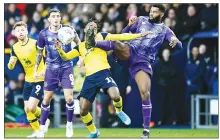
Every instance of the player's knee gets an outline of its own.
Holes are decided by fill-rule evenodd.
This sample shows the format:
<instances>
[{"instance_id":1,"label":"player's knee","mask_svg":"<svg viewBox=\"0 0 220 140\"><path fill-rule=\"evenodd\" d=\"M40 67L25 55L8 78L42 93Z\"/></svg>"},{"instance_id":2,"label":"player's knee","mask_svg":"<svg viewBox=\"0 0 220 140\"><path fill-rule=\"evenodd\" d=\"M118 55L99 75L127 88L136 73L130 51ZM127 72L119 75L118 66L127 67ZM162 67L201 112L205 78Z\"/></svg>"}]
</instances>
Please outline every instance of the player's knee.
<instances>
[{"instance_id":1,"label":"player's knee","mask_svg":"<svg viewBox=\"0 0 220 140\"><path fill-rule=\"evenodd\" d=\"M143 100L147 100L150 99L150 90L149 90L146 88L141 88L140 90L141 96Z\"/></svg>"},{"instance_id":2,"label":"player's knee","mask_svg":"<svg viewBox=\"0 0 220 140\"><path fill-rule=\"evenodd\" d=\"M80 115L83 116L87 115L88 111L88 110L82 107L81 109L80 107Z\"/></svg>"},{"instance_id":3,"label":"player's knee","mask_svg":"<svg viewBox=\"0 0 220 140\"><path fill-rule=\"evenodd\" d=\"M30 112L35 113L36 109L36 107L32 105L30 105L27 107L27 111Z\"/></svg>"},{"instance_id":4,"label":"player's knee","mask_svg":"<svg viewBox=\"0 0 220 140\"><path fill-rule=\"evenodd\" d=\"M43 104L49 104L52 98L52 96L50 95L45 95L44 93Z\"/></svg>"},{"instance_id":5,"label":"player's knee","mask_svg":"<svg viewBox=\"0 0 220 140\"><path fill-rule=\"evenodd\" d=\"M70 104L71 103L73 102L73 97L71 96L67 96L66 98L65 96L66 103Z\"/></svg>"},{"instance_id":6,"label":"player's knee","mask_svg":"<svg viewBox=\"0 0 220 140\"><path fill-rule=\"evenodd\" d=\"M117 94L115 96L114 95L112 100L116 102L120 101L120 96L121 95Z\"/></svg>"}]
</instances>

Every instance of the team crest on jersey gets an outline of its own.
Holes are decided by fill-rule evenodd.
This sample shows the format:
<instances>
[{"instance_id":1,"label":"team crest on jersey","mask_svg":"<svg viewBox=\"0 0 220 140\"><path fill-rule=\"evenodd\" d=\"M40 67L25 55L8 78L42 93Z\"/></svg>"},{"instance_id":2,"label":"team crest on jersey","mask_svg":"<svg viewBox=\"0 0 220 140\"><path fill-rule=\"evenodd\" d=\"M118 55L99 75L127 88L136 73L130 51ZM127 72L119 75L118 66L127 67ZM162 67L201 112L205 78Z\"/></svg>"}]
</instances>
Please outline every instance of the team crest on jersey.
<instances>
[{"instance_id":1,"label":"team crest on jersey","mask_svg":"<svg viewBox=\"0 0 220 140\"><path fill-rule=\"evenodd\" d=\"M48 37L48 41L52 41L53 39L50 37Z\"/></svg>"},{"instance_id":2,"label":"team crest on jersey","mask_svg":"<svg viewBox=\"0 0 220 140\"><path fill-rule=\"evenodd\" d=\"M162 32L162 28L161 27L157 27L156 29L155 27L155 33L161 33Z\"/></svg>"},{"instance_id":3,"label":"team crest on jersey","mask_svg":"<svg viewBox=\"0 0 220 140\"><path fill-rule=\"evenodd\" d=\"M23 59L26 65L30 65L31 63L31 61L30 60L26 58L25 60L25 58Z\"/></svg>"}]
</instances>

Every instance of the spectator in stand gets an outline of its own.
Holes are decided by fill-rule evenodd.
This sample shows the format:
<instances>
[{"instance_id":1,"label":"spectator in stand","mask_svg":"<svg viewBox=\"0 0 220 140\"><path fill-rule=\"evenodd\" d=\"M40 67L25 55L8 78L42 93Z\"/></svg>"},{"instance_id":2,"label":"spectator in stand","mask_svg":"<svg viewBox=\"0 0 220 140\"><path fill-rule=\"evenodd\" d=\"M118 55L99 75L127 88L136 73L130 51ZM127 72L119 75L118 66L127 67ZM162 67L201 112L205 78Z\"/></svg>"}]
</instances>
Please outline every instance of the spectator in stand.
<instances>
[{"instance_id":1,"label":"spectator in stand","mask_svg":"<svg viewBox=\"0 0 220 140\"><path fill-rule=\"evenodd\" d=\"M205 4L205 8L202 9L200 14L201 24L201 29L204 30L208 30L216 28L218 24L218 8L217 8L212 4Z\"/></svg>"},{"instance_id":2,"label":"spectator in stand","mask_svg":"<svg viewBox=\"0 0 220 140\"><path fill-rule=\"evenodd\" d=\"M8 19L13 18L17 21L21 20L20 19L20 15L21 16L19 11L20 10L16 9L16 5L14 4L9 4L8 7L7 11L5 13L5 20L10 20Z\"/></svg>"},{"instance_id":3,"label":"spectator in stand","mask_svg":"<svg viewBox=\"0 0 220 140\"><path fill-rule=\"evenodd\" d=\"M5 91L4 89L5 93L5 101L6 105L13 105L14 103L14 95L11 89L10 90L8 75L4 75L4 85Z\"/></svg>"},{"instance_id":4,"label":"spectator in stand","mask_svg":"<svg viewBox=\"0 0 220 140\"><path fill-rule=\"evenodd\" d=\"M191 35L199 31L200 29L200 20L198 16L197 17L196 9L193 5L189 5L191 6L188 6L187 13L188 16L187 16L186 20L183 21L181 27L181 33L184 33L181 35L188 34L186 35Z\"/></svg>"},{"instance_id":5,"label":"spectator in stand","mask_svg":"<svg viewBox=\"0 0 220 140\"><path fill-rule=\"evenodd\" d=\"M207 46L205 44L201 44L199 47L199 53L204 60L205 64L206 64L206 68L209 68L210 65L213 65L211 58L208 53L207 50Z\"/></svg>"},{"instance_id":6,"label":"spectator in stand","mask_svg":"<svg viewBox=\"0 0 220 140\"><path fill-rule=\"evenodd\" d=\"M120 34L122 30L124 27L123 22L121 21L117 21L116 23L116 27L115 31L116 29L116 34Z\"/></svg>"},{"instance_id":7,"label":"spectator in stand","mask_svg":"<svg viewBox=\"0 0 220 140\"><path fill-rule=\"evenodd\" d=\"M110 27L112 24L114 27L114 23L118 21L119 15L119 13L115 7L111 7L110 9L109 7L109 10L107 14L107 16L105 20L105 21L110 23Z\"/></svg>"},{"instance_id":8,"label":"spectator in stand","mask_svg":"<svg viewBox=\"0 0 220 140\"><path fill-rule=\"evenodd\" d=\"M172 58L171 55L171 51L167 48L166 48L162 50L162 54L160 50L159 56L160 58L158 62L155 67L155 74L158 87L158 91L157 93L158 99L161 101L158 101L158 120L157 124L160 125L164 123L173 124L171 125L176 125L176 104L177 106L176 99L176 94L177 94L175 89L177 82L177 78L176 80L177 74L177 68L176 68ZM164 119L166 118L166 112L170 112L168 115L168 119ZM165 122L165 120L168 120L168 122Z\"/></svg>"},{"instance_id":9,"label":"spectator in stand","mask_svg":"<svg viewBox=\"0 0 220 140\"><path fill-rule=\"evenodd\" d=\"M17 90L20 94L21 92L22 94L24 85L25 79L25 74L23 73L19 73L18 77L17 86Z\"/></svg>"},{"instance_id":10,"label":"spectator in stand","mask_svg":"<svg viewBox=\"0 0 220 140\"><path fill-rule=\"evenodd\" d=\"M190 113L191 107L190 109L191 101L191 95L200 94L202 93L203 83L204 85L205 67L205 63L201 56L199 54L199 48L197 47L193 47L192 50L192 55L190 59L188 61L186 65L185 72L185 77L187 86L186 87L186 100L185 98L186 104L187 118L187 122L190 122Z\"/></svg>"},{"instance_id":11,"label":"spectator in stand","mask_svg":"<svg viewBox=\"0 0 220 140\"><path fill-rule=\"evenodd\" d=\"M130 17L135 16L137 16L138 12L138 9L136 4L129 4L128 8L127 9L126 20L128 21Z\"/></svg>"},{"instance_id":12,"label":"spectator in stand","mask_svg":"<svg viewBox=\"0 0 220 140\"><path fill-rule=\"evenodd\" d=\"M36 27L38 31L42 30L44 26L43 20L41 16L38 12L34 12L33 15L32 19L32 23L31 27L34 26Z\"/></svg>"},{"instance_id":13,"label":"spectator in stand","mask_svg":"<svg viewBox=\"0 0 220 140\"><path fill-rule=\"evenodd\" d=\"M38 12L41 16L41 17L45 18L48 14L48 10L45 10L44 5L45 4L37 4L36 7L36 12Z\"/></svg>"},{"instance_id":14,"label":"spectator in stand","mask_svg":"<svg viewBox=\"0 0 220 140\"><path fill-rule=\"evenodd\" d=\"M151 4L143 4L141 7L141 9L139 13L137 14L140 16L149 16L151 6L153 5Z\"/></svg>"},{"instance_id":15,"label":"spectator in stand","mask_svg":"<svg viewBox=\"0 0 220 140\"><path fill-rule=\"evenodd\" d=\"M66 25L70 25L70 22L68 14L63 14L61 23Z\"/></svg>"}]
</instances>

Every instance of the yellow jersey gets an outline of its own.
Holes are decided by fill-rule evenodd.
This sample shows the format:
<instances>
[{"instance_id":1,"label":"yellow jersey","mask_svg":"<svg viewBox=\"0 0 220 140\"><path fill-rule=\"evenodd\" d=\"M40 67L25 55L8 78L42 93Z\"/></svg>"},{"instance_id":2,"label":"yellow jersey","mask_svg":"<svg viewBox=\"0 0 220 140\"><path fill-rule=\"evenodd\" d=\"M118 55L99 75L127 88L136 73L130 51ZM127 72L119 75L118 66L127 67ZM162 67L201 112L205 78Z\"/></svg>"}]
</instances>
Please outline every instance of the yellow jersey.
<instances>
[{"instance_id":1,"label":"yellow jersey","mask_svg":"<svg viewBox=\"0 0 220 140\"><path fill-rule=\"evenodd\" d=\"M34 70L36 59L37 51L37 47L36 40L29 38L26 44L24 45L20 45L20 43L18 42L13 45L11 52L11 57L15 57L19 60L23 67L25 72L25 81L28 82L37 82L44 81L44 78L35 79L33 76L34 74ZM39 65L38 72L45 70L45 67L44 60L42 59Z\"/></svg>"}]
</instances>

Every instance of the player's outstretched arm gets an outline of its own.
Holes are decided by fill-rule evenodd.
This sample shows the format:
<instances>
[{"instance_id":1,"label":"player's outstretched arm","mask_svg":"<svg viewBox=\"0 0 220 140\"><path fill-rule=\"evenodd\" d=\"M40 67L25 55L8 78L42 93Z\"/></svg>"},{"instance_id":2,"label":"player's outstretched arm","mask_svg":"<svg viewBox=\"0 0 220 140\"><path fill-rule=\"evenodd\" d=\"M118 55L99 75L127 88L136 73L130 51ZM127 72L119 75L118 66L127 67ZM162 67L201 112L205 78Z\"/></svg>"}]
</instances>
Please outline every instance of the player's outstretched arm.
<instances>
[{"instance_id":1,"label":"player's outstretched arm","mask_svg":"<svg viewBox=\"0 0 220 140\"><path fill-rule=\"evenodd\" d=\"M67 52L63 52L65 51L61 48L61 43L59 41L55 40L55 47L59 53L60 57L64 60L70 60L80 55L77 49L73 49L70 51L66 53Z\"/></svg>"},{"instance_id":2,"label":"player's outstretched arm","mask_svg":"<svg viewBox=\"0 0 220 140\"><path fill-rule=\"evenodd\" d=\"M131 40L142 37L146 36L150 34L151 34L153 33L149 31L147 32L136 34L125 33L121 34L112 34L108 33L105 39L105 40L118 41L126 41Z\"/></svg>"}]
</instances>

